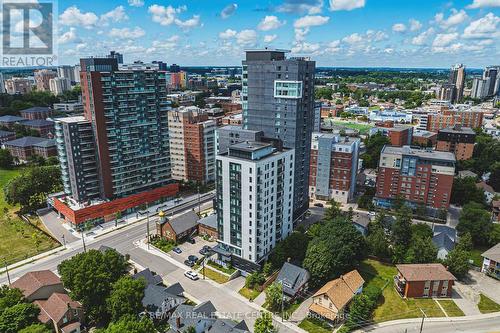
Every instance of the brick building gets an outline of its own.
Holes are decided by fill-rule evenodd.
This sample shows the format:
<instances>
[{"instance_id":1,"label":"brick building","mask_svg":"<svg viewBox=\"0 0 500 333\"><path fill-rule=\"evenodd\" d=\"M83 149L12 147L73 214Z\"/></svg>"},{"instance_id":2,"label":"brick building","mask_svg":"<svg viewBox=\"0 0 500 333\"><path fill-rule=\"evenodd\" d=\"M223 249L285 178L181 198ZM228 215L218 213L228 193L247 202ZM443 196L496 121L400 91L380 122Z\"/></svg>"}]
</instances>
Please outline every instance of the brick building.
<instances>
[{"instance_id":1,"label":"brick building","mask_svg":"<svg viewBox=\"0 0 500 333\"><path fill-rule=\"evenodd\" d=\"M53 121L51 121L43 119L36 119L34 120L29 120L25 122L23 122L23 125L28 128L37 132L41 136L39 137L49 138L53 138L54 136L55 130L55 126Z\"/></svg>"},{"instance_id":2,"label":"brick building","mask_svg":"<svg viewBox=\"0 0 500 333\"><path fill-rule=\"evenodd\" d=\"M406 126L402 125L398 126L394 126L394 122L390 122L386 123L377 123L377 127L370 129L370 135L373 135L377 133L380 133L388 138L392 146L398 146L400 147L404 145L410 145L412 142L413 130L413 126Z\"/></svg>"},{"instance_id":3,"label":"brick building","mask_svg":"<svg viewBox=\"0 0 500 333\"><path fill-rule=\"evenodd\" d=\"M450 200L456 161L453 153L436 151L428 149L420 149L408 146L399 147L385 146L382 148L379 164L379 170L377 178L376 191L374 201L377 206L386 208L392 206L392 202L397 196L401 196L411 205L416 207L419 203L435 209L448 208Z\"/></svg>"},{"instance_id":4,"label":"brick building","mask_svg":"<svg viewBox=\"0 0 500 333\"><path fill-rule=\"evenodd\" d=\"M45 69L40 69L42 70L37 70L34 72L34 76L36 84L37 90L40 91L50 91L50 80L56 78L57 76L57 72L51 70Z\"/></svg>"},{"instance_id":5,"label":"brick building","mask_svg":"<svg viewBox=\"0 0 500 333\"><path fill-rule=\"evenodd\" d=\"M477 128L481 127L483 122L483 113L478 111L468 111L448 110L444 110L439 113L436 113L427 115L427 130L433 132L437 132L441 129L449 127L453 127L454 125L458 124L464 127Z\"/></svg>"},{"instance_id":6,"label":"brick building","mask_svg":"<svg viewBox=\"0 0 500 333\"><path fill-rule=\"evenodd\" d=\"M199 217L194 211L190 210L190 211L170 219L165 216L161 211L158 217L160 217L156 225L157 233L159 236L167 239L173 242L177 243L188 238L189 238L198 233L198 223Z\"/></svg>"},{"instance_id":7,"label":"brick building","mask_svg":"<svg viewBox=\"0 0 500 333\"><path fill-rule=\"evenodd\" d=\"M199 235L205 235L213 239L217 239L218 237L217 224L217 216L216 214L212 214L199 220L198 223L198 231Z\"/></svg>"},{"instance_id":8,"label":"brick building","mask_svg":"<svg viewBox=\"0 0 500 333\"><path fill-rule=\"evenodd\" d=\"M476 134L472 129L467 127L463 127L457 124L455 126L439 130L437 140L436 150L442 151L453 152L457 160L466 160L471 158L473 154Z\"/></svg>"},{"instance_id":9,"label":"brick building","mask_svg":"<svg viewBox=\"0 0 500 333\"><path fill-rule=\"evenodd\" d=\"M189 107L184 107L168 112L168 123L170 138L170 145L172 176L173 179L198 182L203 183L212 182L215 178L215 121L208 119L208 115L204 110L194 106Z\"/></svg>"},{"instance_id":10,"label":"brick building","mask_svg":"<svg viewBox=\"0 0 500 333\"><path fill-rule=\"evenodd\" d=\"M30 120L42 119L45 120L45 119L50 117L53 115L53 111L51 108L47 107L30 107L32 108L25 109L20 111L20 116L24 118Z\"/></svg>"},{"instance_id":11,"label":"brick building","mask_svg":"<svg viewBox=\"0 0 500 333\"><path fill-rule=\"evenodd\" d=\"M6 131L0 130L0 145L4 143L4 142L11 141L16 139L16 135L15 132Z\"/></svg>"},{"instance_id":12,"label":"brick building","mask_svg":"<svg viewBox=\"0 0 500 333\"><path fill-rule=\"evenodd\" d=\"M56 144L55 140L36 137L27 136L11 141L5 142L4 147L9 150L12 156L17 158L21 161L28 161L31 156L37 155L46 158L53 156L57 156L57 151Z\"/></svg>"},{"instance_id":13,"label":"brick building","mask_svg":"<svg viewBox=\"0 0 500 333\"><path fill-rule=\"evenodd\" d=\"M346 137L334 134L320 133L312 133L309 185L310 198L320 200L327 200L334 199L341 202L346 203L352 198L355 190L357 175L360 140L357 138Z\"/></svg>"},{"instance_id":14,"label":"brick building","mask_svg":"<svg viewBox=\"0 0 500 333\"><path fill-rule=\"evenodd\" d=\"M424 130L414 130L412 138L412 144L414 145L425 146L423 147L435 146L437 142L437 133Z\"/></svg>"},{"instance_id":15,"label":"brick building","mask_svg":"<svg viewBox=\"0 0 500 333\"><path fill-rule=\"evenodd\" d=\"M396 265L398 273L394 278L395 287L402 297L409 298L451 297L453 286L456 279L442 264L436 263L432 263L430 264L404 264Z\"/></svg>"}]
</instances>

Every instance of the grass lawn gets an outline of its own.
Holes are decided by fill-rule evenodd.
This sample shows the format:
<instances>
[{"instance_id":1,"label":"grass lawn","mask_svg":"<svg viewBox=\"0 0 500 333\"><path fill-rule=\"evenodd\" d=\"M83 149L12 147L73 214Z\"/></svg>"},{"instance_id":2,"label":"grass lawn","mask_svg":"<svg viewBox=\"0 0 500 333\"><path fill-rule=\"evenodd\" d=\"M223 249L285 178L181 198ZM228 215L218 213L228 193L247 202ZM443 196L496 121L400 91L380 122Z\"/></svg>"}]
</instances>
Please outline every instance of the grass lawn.
<instances>
[{"instance_id":1,"label":"grass lawn","mask_svg":"<svg viewBox=\"0 0 500 333\"><path fill-rule=\"evenodd\" d=\"M213 270L206 266L205 267L205 276L210 279L220 284L221 284L225 283L229 281L229 277L226 276L218 272ZM201 270L198 272L200 276L201 279L203 275L203 269L199 269Z\"/></svg>"},{"instance_id":2,"label":"grass lawn","mask_svg":"<svg viewBox=\"0 0 500 333\"><path fill-rule=\"evenodd\" d=\"M334 125L343 126L352 129L358 130L361 135L367 134L369 131L373 126L372 125L355 123L351 122L333 121L330 122Z\"/></svg>"},{"instance_id":3,"label":"grass lawn","mask_svg":"<svg viewBox=\"0 0 500 333\"><path fill-rule=\"evenodd\" d=\"M489 313L496 312L500 311L500 305L495 302L483 294L480 294L480 301L478 305L479 311L484 314L485 313Z\"/></svg>"},{"instance_id":4,"label":"grass lawn","mask_svg":"<svg viewBox=\"0 0 500 333\"><path fill-rule=\"evenodd\" d=\"M244 287L239 290L239 292L240 294L245 297L245 298L254 300L260 293L259 291L245 287Z\"/></svg>"},{"instance_id":5,"label":"grass lawn","mask_svg":"<svg viewBox=\"0 0 500 333\"><path fill-rule=\"evenodd\" d=\"M328 325L324 322L318 319L314 318L305 318L298 326L303 329L310 333L331 333L333 329Z\"/></svg>"},{"instance_id":6,"label":"grass lawn","mask_svg":"<svg viewBox=\"0 0 500 333\"><path fill-rule=\"evenodd\" d=\"M378 305L373 314L373 321L378 322L400 319L420 317L422 314L420 308L430 317L444 317L444 314L434 300L430 299L405 299L401 298L394 288L392 282L393 277L397 272L395 266L389 264L385 264L375 260L368 259L363 261L359 268L360 273L366 281L365 288L372 286L373 287L382 288L388 282L383 292Z\"/></svg>"},{"instance_id":7,"label":"grass lawn","mask_svg":"<svg viewBox=\"0 0 500 333\"><path fill-rule=\"evenodd\" d=\"M151 241L151 243L152 245L166 253L170 252L176 246L174 242L166 240L167 239L162 238L158 238Z\"/></svg>"},{"instance_id":8,"label":"grass lawn","mask_svg":"<svg viewBox=\"0 0 500 333\"><path fill-rule=\"evenodd\" d=\"M466 315L463 312L456 304L453 300L438 300L438 301L445 311L449 317L455 317L462 316Z\"/></svg>"},{"instance_id":9,"label":"grass lawn","mask_svg":"<svg viewBox=\"0 0 500 333\"><path fill-rule=\"evenodd\" d=\"M222 272L230 275L236 271L236 269L234 268L227 268L222 266L215 262L211 260L208 260L206 264Z\"/></svg>"},{"instance_id":10,"label":"grass lawn","mask_svg":"<svg viewBox=\"0 0 500 333\"><path fill-rule=\"evenodd\" d=\"M483 261L483 257L481 257L481 254L488 250L488 247L480 247L472 249L471 254L471 259L473 260L474 264L474 266L481 267L482 267Z\"/></svg>"},{"instance_id":11,"label":"grass lawn","mask_svg":"<svg viewBox=\"0 0 500 333\"><path fill-rule=\"evenodd\" d=\"M59 246L59 243L39 230L34 226L20 219L16 214L18 207L14 207L8 204L5 200L3 189L4 185L11 179L19 175L21 169L7 170L0 169L0 234L2 237L0 244L0 260L5 260L10 264L17 262Z\"/></svg>"}]
</instances>

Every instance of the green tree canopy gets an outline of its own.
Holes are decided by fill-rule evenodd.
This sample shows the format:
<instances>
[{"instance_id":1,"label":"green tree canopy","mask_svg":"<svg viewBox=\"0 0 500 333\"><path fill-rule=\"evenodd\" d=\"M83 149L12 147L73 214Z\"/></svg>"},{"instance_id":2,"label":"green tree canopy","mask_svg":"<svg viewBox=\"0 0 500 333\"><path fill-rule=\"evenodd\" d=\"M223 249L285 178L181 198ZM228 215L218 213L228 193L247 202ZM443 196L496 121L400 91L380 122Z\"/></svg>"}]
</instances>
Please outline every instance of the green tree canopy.
<instances>
[{"instance_id":1,"label":"green tree canopy","mask_svg":"<svg viewBox=\"0 0 500 333\"><path fill-rule=\"evenodd\" d=\"M484 190L476 186L476 179L472 177L467 177L463 178L454 178L451 197L451 203L460 206L462 206L467 203L473 201L484 205L485 203Z\"/></svg>"},{"instance_id":2,"label":"green tree canopy","mask_svg":"<svg viewBox=\"0 0 500 333\"><path fill-rule=\"evenodd\" d=\"M111 323L106 329L101 329L96 331L96 333L125 333L123 332L132 333L155 333L157 332L152 321L146 316L140 319L136 316L132 316L128 315L121 318L119 321Z\"/></svg>"},{"instance_id":3,"label":"green tree canopy","mask_svg":"<svg viewBox=\"0 0 500 333\"><path fill-rule=\"evenodd\" d=\"M12 168L14 165L14 159L9 150L5 149L0 149L0 168L5 169L12 169Z\"/></svg>"},{"instance_id":4,"label":"green tree canopy","mask_svg":"<svg viewBox=\"0 0 500 333\"><path fill-rule=\"evenodd\" d=\"M19 331L19 333L50 333L53 331L45 325L38 323L40 324L33 324L24 328Z\"/></svg>"},{"instance_id":5,"label":"green tree canopy","mask_svg":"<svg viewBox=\"0 0 500 333\"><path fill-rule=\"evenodd\" d=\"M123 315L136 315L140 313L143 308L142 301L146 284L145 279L134 279L129 276L124 276L112 285L112 289L110 294L106 301L108 310L111 315L112 321L118 321Z\"/></svg>"},{"instance_id":6,"label":"green tree canopy","mask_svg":"<svg viewBox=\"0 0 500 333\"><path fill-rule=\"evenodd\" d=\"M280 283L274 282L266 288L265 293L266 293L266 297L265 299L267 306L270 311L279 311L281 308L283 300L282 299L283 295L282 290L282 286Z\"/></svg>"},{"instance_id":7,"label":"green tree canopy","mask_svg":"<svg viewBox=\"0 0 500 333\"><path fill-rule=\"evenodd\" d=\"M489 241L489 233L492 229L491 217L489 212L483 208L481 204L475 202L471 202L464 205L461 214L459 218L459 222L456 228L460 235L464 233L469 233L472 238L472 242L476 245L488 245Z\"/></svg>"},{"instance_id":8,"label":"green tree canopy","mask_svg":"<svg viewBox=\"0 0 500 333\"><path fill-rule=\"evenodd\" d=\"M6 309L0 314L0 332L5 333L18 333L22 329L27 327L37 322L37 320L40 310L35 304L29 303L19 303Z\"/></svg>"},{"instance_id":9,"label":"green tree canopy","mask_svg":"<svg viewBox=\"0 0 500 333\"><path fill-rule=\"evenodd\" d=\"M269 261L275 269L280 269L284 262L288 260L289 258L294 262L300 265L303 261L305 256L309 239L307 235L301 232L295 231L286 238L278 243L273 251L269 257Z\"/></svg>"},{"instance_id":10,"label":"green tree canopy","mask_svg":"<svg viewBox=\"0 0 500 333\"><path fill-rule=\"evenodd\" d=\"M273 326L272 316L270 313L261 311L261 316L256 319L254 326L254 333L278 333L277 329Z\"/></svg>"}]
</instances>

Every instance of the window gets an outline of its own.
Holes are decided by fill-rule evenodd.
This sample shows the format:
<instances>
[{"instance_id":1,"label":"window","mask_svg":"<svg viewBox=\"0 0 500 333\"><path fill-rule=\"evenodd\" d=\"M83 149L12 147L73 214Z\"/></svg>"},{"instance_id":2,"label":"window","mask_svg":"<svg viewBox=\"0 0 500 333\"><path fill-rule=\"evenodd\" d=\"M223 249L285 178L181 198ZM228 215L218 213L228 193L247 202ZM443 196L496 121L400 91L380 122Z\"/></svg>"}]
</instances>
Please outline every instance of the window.
<instances>
[{"instance_id":1,"label":"window","mask_svg":"<svg viewBox=\"0 0 500 333\"><path fill-rule=\"evenodd\" d=\"M302 81L282 81L276 80L274 83L274 98L288 98L297 99L302 97Z\"/></svg>"}]
</instances>

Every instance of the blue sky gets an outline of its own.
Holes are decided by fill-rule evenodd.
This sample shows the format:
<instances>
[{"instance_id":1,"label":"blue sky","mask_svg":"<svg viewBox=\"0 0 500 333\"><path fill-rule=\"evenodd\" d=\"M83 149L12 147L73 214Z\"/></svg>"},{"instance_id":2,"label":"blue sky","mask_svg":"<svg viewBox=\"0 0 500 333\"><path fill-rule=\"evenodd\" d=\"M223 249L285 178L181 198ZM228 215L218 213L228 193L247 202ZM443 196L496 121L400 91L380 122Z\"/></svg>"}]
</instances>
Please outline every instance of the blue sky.
<instances>
[{"instance_id":1,"label":"blue sky","mask_svg":"<svg viewBox=\"0 0 500 333\"><path fill-rule=\"evenodd\" d=\"M82 56L106 54L110 49L122 52L127 62L139 59L146 61L161 60L182 65L240 65L245 49L265 46L290 49L293 55L310 57L317 61L317 66L394 67L447 67L459 61L472 68L500 63L500 0L472 0L450 1L428 0L235 0L228 1L214 0L169 1L157 0L108 0L104 1L60 0L58 4L59 63L74 64Z\"/></svg>"}]
</instances>

